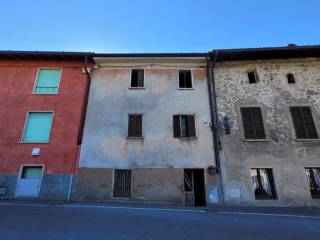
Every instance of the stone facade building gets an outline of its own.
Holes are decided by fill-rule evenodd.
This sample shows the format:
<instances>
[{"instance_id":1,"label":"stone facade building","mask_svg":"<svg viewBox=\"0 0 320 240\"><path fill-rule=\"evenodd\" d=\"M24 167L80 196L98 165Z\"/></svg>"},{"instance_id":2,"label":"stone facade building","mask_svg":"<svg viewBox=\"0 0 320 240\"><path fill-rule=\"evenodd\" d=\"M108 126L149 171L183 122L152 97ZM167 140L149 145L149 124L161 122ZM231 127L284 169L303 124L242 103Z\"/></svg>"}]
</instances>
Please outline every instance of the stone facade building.
<instances>
[{"instance_id":1,"label":"stone facade building","mask_svg":"<svg viewBox=\"0 0 320 240\"><path fill-rule=\"evenodd\" d=\"M204 205L218 202L217 185L217 176L215 170L215 160L211 127L210 111L207 81L206 60L207 54L102 54L95 56L94 60L96 64L93 74L83 141L80 158L78 179L75 199L80 200L94 200L99 201L124 200L181 204L192 205Z\"/></svg>"},{"instance_id":2,"label":"stone facade building","mask_svg":"<svg viewBox=\"0 0 320 240\"><path fill-rule=\"evenodd\" d=\"M211 52L211 57L213 68L220 133L221 149L220 156L224 198L225 204L250 205L320 206L320 139L320 47L304 47L290 46L283 48L224 50Z\"/></svg>"}]
</instances>

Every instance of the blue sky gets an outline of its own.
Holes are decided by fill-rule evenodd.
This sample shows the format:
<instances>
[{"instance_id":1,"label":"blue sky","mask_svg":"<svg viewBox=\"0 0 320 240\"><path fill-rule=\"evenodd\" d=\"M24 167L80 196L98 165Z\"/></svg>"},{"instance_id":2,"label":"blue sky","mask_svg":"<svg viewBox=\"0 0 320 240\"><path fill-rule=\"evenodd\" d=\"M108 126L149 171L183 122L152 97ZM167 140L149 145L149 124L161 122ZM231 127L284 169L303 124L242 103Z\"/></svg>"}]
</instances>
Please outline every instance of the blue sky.
<instances>
[{"instance_id":1,"label":"blue sky","mask_svg":"<svg viewBox=\"0 0 320 240\"><path fill-rule=\"evenodd\" d=\"M202 52L210 49L282 46L292 43L304 45L320 44L320 0L192 0L164 0L160 1L144 0L116 0L112 1L94 0L85 1L81 0L52 0L48 1L32 0L25 1L11 0L2 0L0 10L1 29L0 50L27 50L80 51L111 52Z\"/></svg>"}]
</instances>

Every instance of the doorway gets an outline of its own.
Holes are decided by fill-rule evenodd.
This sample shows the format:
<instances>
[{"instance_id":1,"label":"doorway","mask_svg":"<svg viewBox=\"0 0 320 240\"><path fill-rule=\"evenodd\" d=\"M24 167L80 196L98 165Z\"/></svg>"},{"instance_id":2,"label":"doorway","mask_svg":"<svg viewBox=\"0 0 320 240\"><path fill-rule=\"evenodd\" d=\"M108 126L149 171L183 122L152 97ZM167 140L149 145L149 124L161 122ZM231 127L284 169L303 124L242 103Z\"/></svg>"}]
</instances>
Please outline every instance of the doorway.
<instances>
[{"instance_id":1,"label":"doorway","mask_svg":"<svg viewBox=\"0 0 320 240\"><path fill-rule=\"evenodd\" d=\"M184 185L185 201L185 205L192 206L204 206L206 205L205 186L204 173L204 169L184 169Z\"/></svg>"},{"instance_id":2,"label":"doorway","mask_svg":"<svg viewBox=\"0 0 320 240\"><path fill-rule=\"evenodd\" d=\"M23 165L25 166L21 166L20 174L19 174L15 193L15 197L38 197L40 192L40 188L42 179L43 171L43 166L27 166Z\"/></svg>"}]
</instances>

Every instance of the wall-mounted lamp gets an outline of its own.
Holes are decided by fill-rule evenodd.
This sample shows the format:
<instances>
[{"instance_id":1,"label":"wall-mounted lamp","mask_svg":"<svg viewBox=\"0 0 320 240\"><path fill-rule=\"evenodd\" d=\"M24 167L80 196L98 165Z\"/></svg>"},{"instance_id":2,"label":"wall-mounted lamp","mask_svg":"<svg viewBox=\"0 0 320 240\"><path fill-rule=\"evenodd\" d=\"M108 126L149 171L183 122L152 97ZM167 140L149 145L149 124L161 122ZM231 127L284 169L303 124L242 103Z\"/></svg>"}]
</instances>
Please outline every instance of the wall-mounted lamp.
<instances>
[{"instance_id":1,"label":"wall-mounted lamp","mask_svg":"<svg viewBox=\"0 0 320 240\"><path fill-rule=\"evenodd\" d=\"M208 169L208 174L211 175L217 174L217 170L216 167L213 166L209 166Z\"/></svg>"},{"instance_id":2,"label":"wall-mounted lamp","mask_svg":"<svg viewBox=\"0 0 320 240\"><path fill-rule=\"evenodd\" d=\"M225 134L230 134L231 128L230 118L227 116L226 115L223 119L223 123L224 129Z\"/></svg>"}]
</instances>

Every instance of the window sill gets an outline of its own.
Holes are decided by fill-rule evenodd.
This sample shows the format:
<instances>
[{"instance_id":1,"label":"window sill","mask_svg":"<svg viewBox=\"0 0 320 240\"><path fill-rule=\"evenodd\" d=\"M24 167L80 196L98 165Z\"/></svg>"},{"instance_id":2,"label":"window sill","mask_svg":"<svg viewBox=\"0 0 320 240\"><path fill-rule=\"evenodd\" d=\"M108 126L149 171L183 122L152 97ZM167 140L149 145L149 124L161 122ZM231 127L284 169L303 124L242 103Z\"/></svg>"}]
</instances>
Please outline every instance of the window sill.
<instances>
[{"instance_id":1,"label":"window sill","mask_svg":"<svg viewBox=\"0 0 320 240\"><path fill-rule=\"evenodd\" d=\"M267 139L243 139L244 142L269 142L269 140Z\"/></svg>"},{"instance_id":2,"label":"window sill","mask_svg":"<svg viewBox=\"0 0 320 240\"><path fill-rule=\"evenodd\" d=\"M143 90L146 88L144 87L130 87L127 89L132 90Z\"/></svg>"},{"instance_id":3,"label":"window sill","mask_svg":"<svg viewBox=\"0 0 320 240\"><path fill-rule=\"evenodd\" d=\"M139 137L138 136L136 137L129 137L128 135L127 139L135 139L139 140L140 139L144 139L144 137L143 136Z\"/></svg>"},{"instance_id":4,"label":"window sill","mask_svg":"<svg viewBox=\"0 0 320 240\"><path fill-rule=\"evenodd\" d=\"M184 141L182 140L197 140L197 137L181 137L177 139Z\"/></svg>"},{"instance_id":5,"label":"window sill","mask_svg":"<svg viewBox=\"0 0 320 240\"><path fill-rule=\"evenodd\" d=\"M31 95L59 95L59 93L36 93L32 92L32 93L29 94Z\"/></svg>"},{"instance_id":6,"label":"window sill","mask_svg":"<svg viewBox=\"0 0 320 240\"><path fill-rule=\"evenodd\" d=\"M179 88L178 86L178 90L196 90L193 88Z\"/></svg>"},{"instance_id":7,"label":"window sill","mask_svg":"<svg viewBox=\"0 0 320 240\"><path fill-rule=\"evenodd\" d=\"M51 142L23 142L21 141L18 143L23 144L48 144Z\"/></svg>"},{"instance_id":8,"label":"window sill","mask_svg":"<svg viewBox=\"0 0 320 240\"><path fill-rule=\"evenodd\" d=\"M318 139L295 139L296 142L319 142L320 141L319 137Z\"/></svg>"}]
</instances>

